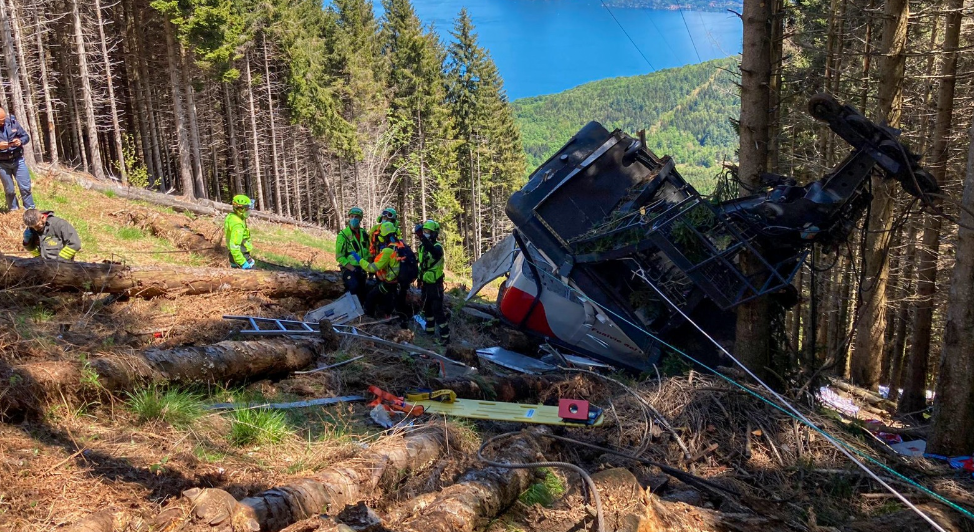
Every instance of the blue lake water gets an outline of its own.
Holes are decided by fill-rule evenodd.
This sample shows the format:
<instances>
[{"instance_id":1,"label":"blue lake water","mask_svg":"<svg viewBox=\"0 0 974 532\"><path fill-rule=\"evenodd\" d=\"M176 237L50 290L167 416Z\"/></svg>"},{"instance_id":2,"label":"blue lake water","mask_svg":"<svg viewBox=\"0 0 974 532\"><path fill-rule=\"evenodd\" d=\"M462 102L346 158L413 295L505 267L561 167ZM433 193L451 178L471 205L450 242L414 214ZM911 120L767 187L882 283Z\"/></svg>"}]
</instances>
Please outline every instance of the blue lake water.
<instances>
[{"instance_id":1,"label":"blue lake water","mask_svg":"<svg viewBox=\"0 0 974 532\"><path fill-rule=\"evenodd\" d=\"M443 40L450 40L454 20L462 7L466 7L474 24L479 44L489 51L503 78L508 96L513 99L558 92L591 81L611 77L638 75L741 53L742 23L737 16L728 12L665 11L614 7L609 11L597 0L412 0L418 15L425 25L431 24ZM375 0L377 17L382 15L381 5ZM618 24L623 27L638 47L633 45Z\"/></svg>"}]
</instances>

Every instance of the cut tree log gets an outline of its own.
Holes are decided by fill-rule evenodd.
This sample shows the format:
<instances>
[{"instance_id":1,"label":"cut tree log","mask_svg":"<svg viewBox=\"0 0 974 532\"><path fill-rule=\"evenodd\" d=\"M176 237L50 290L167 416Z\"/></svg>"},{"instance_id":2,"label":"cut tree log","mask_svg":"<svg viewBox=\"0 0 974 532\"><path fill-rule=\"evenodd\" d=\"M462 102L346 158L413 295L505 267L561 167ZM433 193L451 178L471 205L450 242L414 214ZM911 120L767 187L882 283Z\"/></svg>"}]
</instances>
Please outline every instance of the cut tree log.
<instances>
[{"instance_id":1,"label":"cut tree log","mask_svg":"<svg viewBox=\"0 0 974 532\"><path fill-rule=\"evenodd\" d=\"M488 466L482 469L468 471L453 484L436 493L424 494L404 503L390 512L388 522L395 523L391 528L404 532L472 532L484 529L491 520L515 502L520 494L530 487L538 477L538 471L534 469L513 469ZM547 449L546 440L518 436L504 446L502 460L515 464L544 461L543 452Z\"/></svg>"},{"instance_id":2,"label":"cut tree log","mask_svg":"<svg viewBox=\"0 0 974 532\"><path fill-rule=\"evenodd\" d=\"M141 355L116 355L94 359L86 367L78 362L41 362L9 367L0 367L0 378L4 388L0 392L0 420L19 419L27 415L40 415L43 411L43 406L52 400L77 396L85 392L85 382L110 392L129 391L139 385L202 382L235 383L261 376L287 373L309 366L321 350L322 341L311 338L299 341L280 339L239 342L227 341L204 347L182 347L168 350L152 349Z\"/></svg>"},{"instance_id":3,"label":"cut tree log","mask_svg":"<svg viewBox=\"0 0 974 532\"><path fill-rule=\"evenodd\" d=\"M215 231L213 235L205 235L186 225L175 223L162 214L145 209L118 212L114 215L124 219L131 224L171 243L180 250L191 251L214 257L226 258L226 250L222 245L223 231Z\"/></svg>"},{"instance_id":4,"label":"cut tree log","mask_svg":"<svg viewBox=\"0 0 974 532\"><path fill-rule=\"evenodd\" d=\"M182 499L162 512L153 522L153 526L163 530L174 530L191 523L198 525L206 524L223 529L231 523L233 530L252 531L278 531L297 522L323 513L336 514L346 507L368 498L374 498L395 487L405 475L416 474L433 464L447 448L448 433L444 425L435 425L426 430L420 430L403 437L395 436L375 442L363 456L327 469L313 478L300 479L288 485L272 489L233 503L233 498L224 492L212 489L186 491Z\"/></svg>"},{"instance_id":5,"label":"cut tree log","mask_svg":"<svg viewBox=\"0 0 974 532\"><path fill-rule=\"evenodd\" d=\"M257 377L286 374L310 366L321 350L321 342L313 337L301 340L275 339L248 341L226 341L207 346L166 349L150 349L140 355L101 357L92 361L89 366L98 376L99 384L110 390L127 390L138 384L212 382L238 382Z\"/></svg>"},{"instance_id":6,"label":"cut tree log","mask_svg":"<svg viewBox=\"0 0 974 532\"><path fill-rule=\"evenodd\" d=\"M40 288L56 291L79 291L106 294L123 294L130 297L149 298L161 296L178 296L237 291L259 293L272 298L292 297L312 301L337 297L344 289L338 272L290 272L217 268L168 267L156 266L127 266L115 263L100 264L16 257L0 255L0 289L29 289Z\"/></svg>"},{"instance_id":7,"label":"cut tree log","mask_svg":"<svg viewBox=\"0 0 974 532\"><path fill-rule=\"evenodd\" d=\"M199 199L192 202L162 193L134 187L125 187L113 182L91 179L88 175L70 172L61 167L48 164L37 164L37 168L43 171L46 176L64 182L76 184L86 189L112 193L116 196L128 199L139 200L158 205L168 207L181 212L189 212L202 215L215 216L225 215L233 210L231 205L210 200ZM295 219L261 211L254 210L250 212L250 217L271 222L291 225L320 230L325 230L321 226L299 221Z\"/></svg>"}]
</instances>

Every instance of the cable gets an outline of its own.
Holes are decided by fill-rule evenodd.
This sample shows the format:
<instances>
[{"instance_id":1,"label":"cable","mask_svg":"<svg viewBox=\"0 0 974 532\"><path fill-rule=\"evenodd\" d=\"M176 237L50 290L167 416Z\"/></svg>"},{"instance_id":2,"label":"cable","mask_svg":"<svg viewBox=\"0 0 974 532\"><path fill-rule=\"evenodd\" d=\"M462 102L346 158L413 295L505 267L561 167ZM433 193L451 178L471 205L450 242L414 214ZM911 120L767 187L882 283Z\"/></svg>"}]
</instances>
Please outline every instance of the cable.
<instances>
[{"instance_id":1,"label":"cable","mask_svg":"<svg viewBox=\"0 0 974 532\"><path fill-rule=\"evenodd\" d=\"M641 274L640 277L661 297L685 319L690 323L747 374L770 393L775 399L790 410L803 422L810 427L817 430L832 444L877 482L884 487L935 528L942 532L946 532L943 528L891 486L884 481L875 473L859 460L846 448L845 444L840 442L824 431L820 429L795 407L774 390L735 357L680 309L650 280L646 276Z\"/></svg>"},{"instance_id":2,"label":"cable","mask_svg":"<svg viewBox=\"0 0 974 532\"><path fill-rule=\"evenodd\" d=\"M685 26L692 45L698 60L698 62L702 62L701 58L698 51L686 20L682 7L680 7L679 10Z\"/></svg>"},{"instance_id":3,"label":"cable","mask_svg":"<svg viewBox=\"0 0 974 532\"><path fill-rule=\"evenodd\" d=\"M801 422L822 436L872 477L903 501L914 511L938 530L945 530L901 495L870 470L861 462L849 454L849 449L868 461L883 469L932 498L956 510L969 519L974 520L974 513L960 506L956 503L936 493L863 452L837 440L798 412L790 403L785 402L795 413L771 401L750 388L719 372L629 320L585 295L541 267L540 271L564 285L578 296L640 331L682 356L708 370L717 376L797 421ZM701 330L696 323L688 320L721 350L739 365L744 366L711 337ZM783 402L783 398L768 387L763 381L758 381ZM650 283L653 288L658 291L654 284ZM674 306L677 311L683 314L678 308ZM672 302L666 301L672 306Z\"/></svg>"},{"instance_id":4,"label":"cable","mask_svg":"<svg viewBox=\"0 0 974 532\"><path fill-rule=\"evenodd\" d=\"M518 464L514 464L489 460L483 456L484 449L497 440L523 434L520 432L508 432L493 437L485 441L477 451L478 459L487 464L494 467L510 469L531 469L545 467L556 467L569 469L577 473L582 477L592 496L596 510L597 527L599 532L606 532L604 515L601 500L594 482L590 475L583 469L576 465L565 462L537 462Z\"/></svg>"},{"instance_id":5,"label":"cable","mask_svg":"<svg viewBox=\"0 0 974 532\"><path fill-rule=\"evenodd\" d=\"M610 8L605 4L604 0L600 0L603 6L613 19L632 44L637 51L651 68L651 71L655 72L657 70L648 59L644 54L639 47L612 12Z\"/></svg>"}]
</instances>

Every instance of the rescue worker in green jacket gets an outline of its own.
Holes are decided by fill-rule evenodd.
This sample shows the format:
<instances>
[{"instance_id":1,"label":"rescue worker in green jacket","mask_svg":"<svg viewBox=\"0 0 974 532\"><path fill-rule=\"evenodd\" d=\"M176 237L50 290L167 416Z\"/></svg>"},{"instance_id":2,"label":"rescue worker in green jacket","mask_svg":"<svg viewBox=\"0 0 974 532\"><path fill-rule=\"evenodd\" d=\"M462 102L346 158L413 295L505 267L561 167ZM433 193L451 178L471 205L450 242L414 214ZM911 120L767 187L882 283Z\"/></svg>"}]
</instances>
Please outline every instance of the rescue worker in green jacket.
<instances>
[{"instance_id":1,"label":"rescue worker in green jacket","mask_svg":"<svg viewBox=\"0 0 974 532\"><path fill-rule=\"evenodd\" d=\"M423 305L423 316L425 320L425 331L429 334L435 334L437 325L439 329L438 343L449 343L450 335L449 324L444 309L444 251L442 245L437 241L440 229L440 225L434 220L428 220L414 228L414 232L420 240L420 247L418 255L419 267L419 274L418 283L421 290L421 297Z\"/></svg>"},{"instance_id":2,"label":"rescue worker in green jacket","mask_svg":"<svg viewBox=\"0 0 974 532\"><path fill-rule=\"evenodd\" d=\"M373 257L377 256L383 244L379 233L382 223L387 222L391 222L395 226L397 239L402 240L402 234L399 223L397 211L392 207L386 207L381 213L376 224L371 229L369 233L370 252Z\"/></svg>"},{"instance_id":3,"label":"rescue worker in green jacket","mask_svg":"<svg viewBox=\"0 0 974 532\"><path fill-rule=\"evenodd\" d=\"M381 244L379 251L372 262L356 253L352 253L353 257L365 272L376 275L378 282L369 292L365 299L364 310L369 317L386 316L391 313L397 292L398 286L398 277L400 266L395 250L395 244L398 240L396 236L396 228L393 223L387 221L379 225L379 237Z\"/></svg>"},{"instance_id":4,"label":"rescue worker in green jacket","mask_svg":"<svg viewBox=\"0 0 974 532\"><path fill-rule=\"evenodd\" d=\"M341 269L342 277L346 292L356 295L360 300L364 299L366 288L366 273L352 254L356 253L361 257L371 257L369 251L369 239L365 229L361 225L364 213L360 207L352 207L348 212L348 221L346 227L339 232L336 239L336 259Z\"/></svg>"},{"instance_id":5,"label":"rescue worker in green jacket","mask_svg":"<svg viewBox=\"0 0 974 532\"><path fill-rule=\"evenodd\" d=\"M231 268L240 268L245 270L253 269L255 262L251 255L253 249L251 241L251 235L246 221L253 206L253 201L245 195L235 195L232 200L233 210L225 218L224 228L230 264Z\"/></svg>"},{"instance_id":6,"label":"rescue worker in green jacket","mask_svg":"<svg viewBox=\"0 0 974 532\"><path fill-rule=\"evenodd\" d=\"M79 235L72 225L64 219L54 216L53 211L39 211L35 209L29 209L24 212L23 219L26 229L23 235L23 245L33 256L51 260L61 259L73 261L77 253L81 248L81 243Z\"/></svg>"}]
</instances>

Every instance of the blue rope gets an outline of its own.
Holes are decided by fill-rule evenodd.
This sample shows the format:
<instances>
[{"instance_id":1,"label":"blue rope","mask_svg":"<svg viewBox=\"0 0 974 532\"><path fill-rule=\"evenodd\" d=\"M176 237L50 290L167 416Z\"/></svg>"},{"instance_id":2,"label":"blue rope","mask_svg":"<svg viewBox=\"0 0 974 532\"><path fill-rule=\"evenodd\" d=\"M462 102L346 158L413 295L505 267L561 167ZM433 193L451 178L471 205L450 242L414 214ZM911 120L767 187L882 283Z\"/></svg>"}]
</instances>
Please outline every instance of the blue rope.
<instances>
[{"instance_id":1,"label":"blue rope","mask_svg":"<svg viewBox=\"0 0 974 532\"><path fill-rule=\"evenodd\" d=\"M825 437L834 441L846 449L882 469L934 499L956 510L969 519L974 520L974 513L924 486L843 441L819 427L800 418L793 413L764 396L697 360L695 358L643 328L586 296L578 290L542 267L536 268L577 294L579 298L590 302L624 322L642 332L683 357L705 368L732 385L737 387L806 426ZM525 260L533 262L529 257L525 256Z\"/></svg>"}]
</instances>

